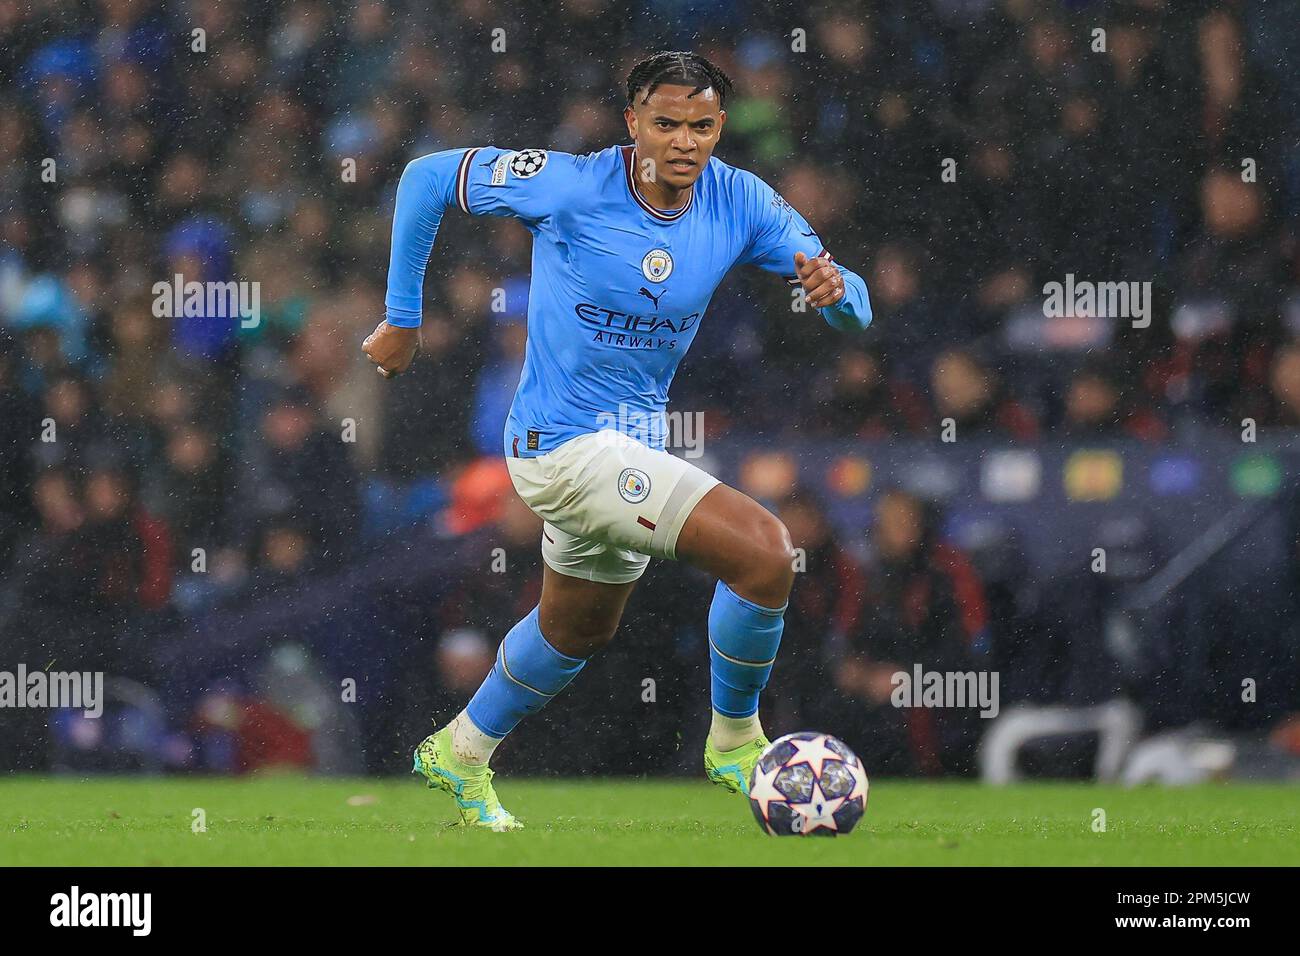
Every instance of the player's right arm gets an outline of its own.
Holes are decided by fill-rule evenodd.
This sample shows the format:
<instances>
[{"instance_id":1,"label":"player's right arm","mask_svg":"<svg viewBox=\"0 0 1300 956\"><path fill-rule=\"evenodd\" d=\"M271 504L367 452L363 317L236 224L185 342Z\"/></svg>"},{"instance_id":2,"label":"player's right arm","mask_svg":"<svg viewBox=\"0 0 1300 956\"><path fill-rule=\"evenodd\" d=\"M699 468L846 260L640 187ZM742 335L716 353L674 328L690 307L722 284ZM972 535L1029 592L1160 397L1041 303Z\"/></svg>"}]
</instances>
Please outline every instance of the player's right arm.
<instances>
[{"instance_id":1,"label":"player's right arm","mask_svg":"<svg viewBox=\"0 0 1300 956\"><path fill-rule=\"evenodd\" d=\"M363 344L363 350L386 378L407 369L419 348L419 329L422 319L422 296L425 271L443 215L453 205L466 213L514 216L533 229L551 214L574 178L575 156L537 150L511 151L493 147L446 150L421 157L407 164L397 187L385 305L385 318Z\"/></svg>"}]
</instances>

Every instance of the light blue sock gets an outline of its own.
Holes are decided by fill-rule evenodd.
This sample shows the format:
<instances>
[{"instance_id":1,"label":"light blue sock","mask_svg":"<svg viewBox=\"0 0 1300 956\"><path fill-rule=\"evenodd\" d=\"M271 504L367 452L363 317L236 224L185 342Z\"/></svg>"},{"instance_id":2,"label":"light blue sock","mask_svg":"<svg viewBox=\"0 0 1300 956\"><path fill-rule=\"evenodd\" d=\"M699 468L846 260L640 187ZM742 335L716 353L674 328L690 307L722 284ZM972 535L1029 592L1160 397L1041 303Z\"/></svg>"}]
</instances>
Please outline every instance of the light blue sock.
<instances>
[{"instance_id":1,"label":"light blue sock","mask_svg":"<svg viewBox=\"0 0 1300 956\"><path fill-rule=\"evenodd\" d=\"M555 649L543 636L538 623L539 607L535 607L529 614L515 625L501 643L492 669L465 709L474 725L485 734L501 739L511 732L525 715L538 711L570 682L585 665L586 659L570 657Z\"/></svg>"},{"instance_id":2,"label":"light blue sock","mask_svg":"<svg viewBox=\"0 0 1300 956\"><path fill-rule=\"evenodd\" d=\"M779 608L767 608L742 598L719 579L710 609L708 625L710 646L712 708L722 715L735 718L749 717L757 712L760 692L767 684L781 639L787 603Z\"/></svg>"}]
</instances>

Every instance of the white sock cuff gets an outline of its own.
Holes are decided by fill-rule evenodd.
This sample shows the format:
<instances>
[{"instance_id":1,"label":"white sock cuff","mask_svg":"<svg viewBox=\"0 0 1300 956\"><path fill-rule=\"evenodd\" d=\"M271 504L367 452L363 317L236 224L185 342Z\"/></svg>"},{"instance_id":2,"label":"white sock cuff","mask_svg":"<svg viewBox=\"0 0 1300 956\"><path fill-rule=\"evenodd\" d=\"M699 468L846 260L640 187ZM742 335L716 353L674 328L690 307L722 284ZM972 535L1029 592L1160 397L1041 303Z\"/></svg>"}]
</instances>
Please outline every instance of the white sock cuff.
<instances>
[{"instance_id":1,"label":"white sock cuff","mask_svg":"<svg viewBox=\"0 0 1300 956\"><path fill-rule=\"evenodd\" d=\"M450 724L453 755L459 760L471 766L483 765L487 764L501 739L484 733L474 723L466 711L462 711Z\"/></svg>"},{"instance_id":2,"label":"white sock cuff","mask_svg":"<svg viewBox=\"0 0 1300 956\"><path fill-rule=\"evenodd\" d=\"M762 727L757 713L743 718L729 717L713 709L710 733L714 744L719 750L726 751L739 747L762 735Z\"/></svg>"}]
</instances>

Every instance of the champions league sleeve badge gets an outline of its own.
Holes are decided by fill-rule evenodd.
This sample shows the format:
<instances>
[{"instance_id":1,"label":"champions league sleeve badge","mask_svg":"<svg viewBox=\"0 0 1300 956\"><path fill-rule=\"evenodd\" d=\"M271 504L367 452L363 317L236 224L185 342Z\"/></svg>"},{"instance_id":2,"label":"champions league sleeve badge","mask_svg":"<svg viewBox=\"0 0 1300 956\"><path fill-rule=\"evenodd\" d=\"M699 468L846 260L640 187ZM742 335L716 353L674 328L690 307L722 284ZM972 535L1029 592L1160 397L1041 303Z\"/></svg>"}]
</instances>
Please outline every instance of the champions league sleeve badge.
<instances>
[{"instance_id":1,"label":"champions league sleeve badge","mask_svg":"<svg viewBox=\"0 0 1300 956\"><path fill-rule=\"evenodd\" d=\"M547 151L535 149L525 149L514 154L510 161L509 167L512 174L519 179L527 179L536 175L545 167L548 157Z\"/></svg>"}]
</instances>

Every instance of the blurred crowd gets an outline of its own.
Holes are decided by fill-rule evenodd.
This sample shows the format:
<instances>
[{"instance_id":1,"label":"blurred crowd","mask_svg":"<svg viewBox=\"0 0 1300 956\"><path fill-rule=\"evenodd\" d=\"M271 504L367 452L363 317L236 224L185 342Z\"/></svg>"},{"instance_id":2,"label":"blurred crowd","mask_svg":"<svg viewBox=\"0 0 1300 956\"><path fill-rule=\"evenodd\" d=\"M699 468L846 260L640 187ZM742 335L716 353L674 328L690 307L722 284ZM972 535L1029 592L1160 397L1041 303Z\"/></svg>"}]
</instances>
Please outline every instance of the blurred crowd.
<instances>
[{"instance_id":1,"label":"blurred crowd","mask_svg":"<svg viewBox=\"0 0 1300 956\"><path fill-rule=\"evenodd\" d=\"M1199 431L1300 425L1300 0L1050 2L1046 0L888 0L812 3L705 0L569 0L542 6L463 0L434 5L395 0L0 0L0 622L12 635L97 634L110 647L137 616L184 613L196 570L231 600L343 567L358 555L365 509L376 487L471 480L470 500L502 489L493 460L524 352L529 240L517 222L447 216L429 271L422 356L413 371L389 384L376 377L357 347L381 316L393 192L406 161L430 151L477 143L586 152L624 141L622 77L648 51L693 48L716 60L737 82L719 158L764 176L817 228L833 255L867 279L876 319L865 335L847 337L792 309L788 289L763 274L735 273L718 295L673 389L673 408L702 411L709 436L884 438L932 434L949 418L962 436L1025 441L1061 436L1193 441ZM985 627L987 599L960 556L922 534L915 501L885 498L879 551L898 567L865 592L850 559L833 557L795 599L835 618L840 691L875 701L894 652L875 627L871 653L850 651L868 600L893 604L890 620L961 657ZM1108 315L1045 316L1043 286L1067 279L1153 283L1150 327ZM154 284L173 279L259 284L260 320L251 324L206 311L174 318L156 316ZM933 768L936 728L909 729L913 759ZM912 527L927 556L920 564L890 543L889 528ZM827 531L819 511L791 503L792 520L814 538ZM463 605L505 615L483 633L503 634L515 610L482 596Z\"/></svg>"}]
</instances>

